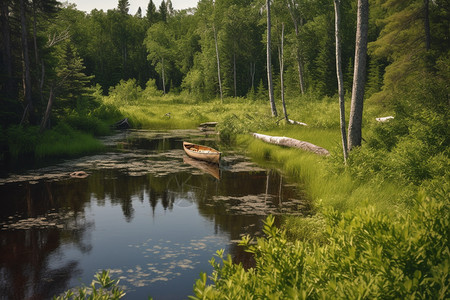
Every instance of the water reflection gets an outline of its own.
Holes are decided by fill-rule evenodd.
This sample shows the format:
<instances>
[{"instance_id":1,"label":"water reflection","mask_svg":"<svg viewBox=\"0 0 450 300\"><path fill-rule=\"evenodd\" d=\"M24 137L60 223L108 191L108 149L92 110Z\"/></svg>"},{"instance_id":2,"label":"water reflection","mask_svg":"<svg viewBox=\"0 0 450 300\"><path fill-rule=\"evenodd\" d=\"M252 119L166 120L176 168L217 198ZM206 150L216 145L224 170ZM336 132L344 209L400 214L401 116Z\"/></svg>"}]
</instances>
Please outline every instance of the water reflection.
<instances>
[{"instance_id":1,"label":"water reflection","mask_svg":"<svg viewBox=\"0 0 450 300\"><path fill-rule=\"evenodd\" d=\"M161 133L139 131L125 134L109 143L118 151L71 160L60 164L9 176L0 181L0 294L12 299L45 299L83 282L88 285L96 271L107 267L126 287L128 296L134 298L152 295L155 299L184 298L191 293L193 284L200 271L211 271L208 261L217 249L226 248L233 258L247 266L252 265L251 257L235 244L243 234L260 235L264 216L268 214L295 213L307 213L307 204L299 198L299 192L285 181L278 172L258 167L242 156L232 153L226 154L218 176L216 170L206 170L197 164L185 160L181 145L187 132ZM199 143L214 146L215 137L207 136L190 136L191 141L197 139ZM89 175L86 179L71 178L67 174L75 170L85 170Z\"/></svg>"}]
</instances>

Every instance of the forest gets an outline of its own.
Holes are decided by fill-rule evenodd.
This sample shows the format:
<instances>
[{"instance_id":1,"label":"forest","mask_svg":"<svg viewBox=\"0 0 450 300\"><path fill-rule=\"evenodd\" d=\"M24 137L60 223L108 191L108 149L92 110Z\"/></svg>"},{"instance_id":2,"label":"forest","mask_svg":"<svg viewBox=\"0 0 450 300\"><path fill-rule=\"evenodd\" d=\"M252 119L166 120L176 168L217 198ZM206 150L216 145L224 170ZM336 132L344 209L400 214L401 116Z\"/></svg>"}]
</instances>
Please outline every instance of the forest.
<instances>
[{"instance_id":1,"label":"forest","mask_svg":"<svg viewBox=\"0 0 450 300\"><path fill-rule=\"evenodd\" d=\"M202 274L194 286L192 299L253 298L299 299L310 298L408 298L447 299L449 295L449 191L450 173L448 116L450 103L450 2L445 0L424 1L378 0L200 0L195 8L175 11L170 0L149 3L135 12L129 11L129 0L121 0L109 10L78 11L75 4L53 0L1 0L0 109L0 166L10 169L23 158L34 160L50 157L65 157L100 151L102 146L95 137L111 134L111 125L126 117L134 128L158 129L193 128L201 122L217 121L221 141L226 145L240 145L256 160L270 160L304 186L315 207L315 215L307 218L287 217L280 229L268 217L264 231L268 238L253 241L247 236L240 243L255 255L256 267L248 270L235 264L220 251L211 262L215 270L211 275ZM289 136L314 143L330 150L328 158L266 144L249 136L253 132ZM292 121L305 122L308 126L292 125ZM382 123L375 119L388 116Z\"/></svg>"}]
</instances>

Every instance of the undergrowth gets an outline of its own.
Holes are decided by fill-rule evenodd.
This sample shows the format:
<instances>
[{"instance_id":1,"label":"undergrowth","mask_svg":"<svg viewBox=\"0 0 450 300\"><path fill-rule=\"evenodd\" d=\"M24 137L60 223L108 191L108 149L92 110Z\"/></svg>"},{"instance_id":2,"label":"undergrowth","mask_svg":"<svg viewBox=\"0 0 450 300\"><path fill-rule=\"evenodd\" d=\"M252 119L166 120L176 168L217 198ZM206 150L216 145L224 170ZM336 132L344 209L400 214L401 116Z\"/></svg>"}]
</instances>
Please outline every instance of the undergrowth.
<instances>
[{"instance_id":1,"label":"undergrowth","mask_svg":"<svg viewBox=\"0 0 450 300\"><path fill-rule=\"evenodd\" d=\"M415 201L413 213L409 215L401 215L398 221L376 210L371 206L361 208L341 214L331 208L324 210L325 229L320 240L289 240L285 231L274 227L274 218L269 216L265 222L264 228L265 238L259 238L254 245L248 235L239 243L255 256L256 266L246 271L241 264L234 264L230 256L225 258L221 249L210 262L215 269L210 277L212 284L207 284L207 274L201 274L194 287L194 294L190 299L325 299L332 297L339 299L373 299L382 298L403 299L407 298L446 299L449 294L449 223L448 219L449 205L445 198L449 186L436 198L430 198L422 195Z\"/></svg>"}]
</instances>

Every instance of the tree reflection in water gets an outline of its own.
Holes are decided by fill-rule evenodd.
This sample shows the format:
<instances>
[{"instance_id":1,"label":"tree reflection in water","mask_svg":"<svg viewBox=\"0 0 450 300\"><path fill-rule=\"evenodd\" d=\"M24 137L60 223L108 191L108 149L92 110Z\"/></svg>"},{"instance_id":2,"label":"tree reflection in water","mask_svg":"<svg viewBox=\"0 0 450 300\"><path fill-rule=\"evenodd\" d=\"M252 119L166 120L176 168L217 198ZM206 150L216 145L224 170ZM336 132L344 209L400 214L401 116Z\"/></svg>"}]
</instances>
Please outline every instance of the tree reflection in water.
<instances>
[{"instance_id":1,"label":"tree reflection in water","mask_svg":"<svg viewBox=\"0 0 450 300\"><path fill-rule=\"evenodd\" d=\"M62 292L72 278L81 272L76 261L70 260L56 266L52 262L52 257L60 255L59 251L61 246L68 243L75 245L81 252L85 253L89 252L91 248L89 244L85 244L84 234L89 230L92 224L85 220L79 203L90 199L86 189L80 188L74 188L66 189L65 184L55 183L43 183L3 186L1 190L0 204L2 208L0 217L2 228L0 235L0 294L9 299L46 299L58 292ZM82 181L71 183L77 185L84 185ZM71 207L71 213L68 215L67 207ZM64 190L64 196L59 192ZM29 222L19 222L25 219Z\"/></svg>"},{"instance_id":2,"label":"tree reflection in water","mask_svg":"<svg viewBox=\"0 0 450 300\"><path fill-rule=\"evenodd\" d=\"M261 169L239 155L227 155L219 173L205 171L183 161L182 139L170 139L150 140L141 136L135 140L128 136L127 141L121 149L103 160L108 155L88 157L71 165L92 166L86 179L60 179L53 181L42 179L32 183L17 182L0 185L0 294L12 299L46 299L78 283L75 279L85 275L86 269L77 256L71 257L65 250L75 248L84 256L95 255L98 236L97 227L120 224L131 225L129 229L120 233L138 236L136 241L127 236L113 235L118 241L101 241L109 245L114 245L114 249L106 248L105 259L110 255L114 259L127 261L131 266L123 264L113 267L113 261L109 262L116 275L124 277L121 282L132 282L132 276L136 288L151 284L160 278L163 282L172 280L187 270L192 270L194 280L200 272L193 267L208 262L214 251L219 249L218 244L225 245L235 261L240 262L247 267L253 266L252 257L236 244L243 234L261 235L262 222L267 214L296 213L308 213L308 206L304 200L298 200L299 194L296 188L288 184L277 171ZM180 242L169 238L173 229L155 226L147 227L145 218L155 220L162 207L163 214L180 216L182 210L190 211L195 207L196 213L188 216L206 220L200 226L211 226L211 233L207 236L197 236L195 231ZM115 207L120 208L124 223L108 215L99 220L93 211L109 211ZM149 272L161 273L162 262L155 261L159 256L167 263L165 275L145 279ZM151 234L162 236L163 240L153 241ZM142 257L138 257L132 249L140 249ZM190 293L193 281L187 285L189 290L181 293ZM173 223L183 224L184 220L173 220ZM154 227L168 232L154 232ZM126 258L115 258L116 252ZM138 221L146 226L131 224ZM185 233L189 228L178 228ZM228 242L223 244L223 236Z\"/></svg>"}]
</instances>

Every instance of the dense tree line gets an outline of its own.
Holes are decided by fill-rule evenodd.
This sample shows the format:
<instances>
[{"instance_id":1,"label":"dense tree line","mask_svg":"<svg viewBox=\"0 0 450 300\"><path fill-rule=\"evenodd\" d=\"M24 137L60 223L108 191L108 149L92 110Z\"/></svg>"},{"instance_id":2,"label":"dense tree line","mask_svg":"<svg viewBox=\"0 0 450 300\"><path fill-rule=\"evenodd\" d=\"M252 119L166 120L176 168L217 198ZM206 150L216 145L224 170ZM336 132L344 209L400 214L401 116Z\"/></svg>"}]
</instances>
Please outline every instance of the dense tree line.
<instances>
[{"instance_id":1,"label":"dense tree line","mask_svg":"<svg viewBox=\"0 0 450 300\"><path fill-rule=\"evenodd\" d=\"M208 99L222 95L226 97L253 96L256 92L273 93L267 69L272 69L275 97L300 95L308 92L331 96L336 94L338 85L336 74L334 16L333 2L320 0L307 1L295 0L200 0L196 8L180 11L174 10L170 0L162 1L159 6L151 0L144 11L130 12L128 0L118 0L117 7L107 10L93 10L88 13L77 10L75 5L67 4L63 5L55 0L4 0L1 4L1 121L3 125L25 123L47 125L47 109L56 110L62 114L89 102L88 86L98 84L105 94L122 80L134 78L139 86L144 87L149 79L155 79L159 89L165 92L184 90ZM360 75L365 86L366 97L374 95L380 99L386 99L403 82L424 72L446 76L445 62L448 62L449 38L449 6L447 1L412 1L406 4L401 1L371 0L368 24L368 48L367 71ZM357 14L357 1L343 0L339 2L341 20L339 33L342 76L342 90L348 94L352 92Z\"/></svg>"}]
</instances>

